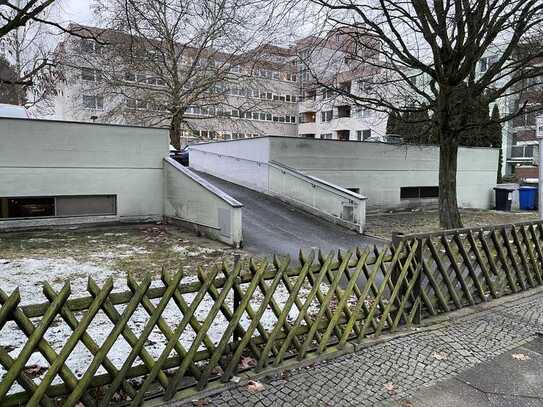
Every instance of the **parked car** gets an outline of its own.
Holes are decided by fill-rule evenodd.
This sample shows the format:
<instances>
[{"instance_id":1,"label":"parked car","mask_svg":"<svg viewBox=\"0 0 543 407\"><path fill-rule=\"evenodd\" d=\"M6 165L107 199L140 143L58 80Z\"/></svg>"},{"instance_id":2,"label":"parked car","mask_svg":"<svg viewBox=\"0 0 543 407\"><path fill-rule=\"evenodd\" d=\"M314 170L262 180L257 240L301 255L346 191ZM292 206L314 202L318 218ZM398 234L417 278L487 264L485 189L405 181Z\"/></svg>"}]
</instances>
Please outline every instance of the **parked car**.
<instances>
[{"instance_id":1,"label":"parked car","mask_svg":"<svg viewBox=\"0 0 543 407\"><path fill-rule=\"evenodd\" d=\"M184 166L189 166L189 147L188 145L183 148L183 149L179 151L175 150L170 150L170 156L175 160Z\"/></svg>"},{"instance_id":2,"label":"parked car","mask_svg":"<svg viewBox=\"0 0 543 407\"><path fill-rule=\"evenodd\" d=\"M399 136L393 135L377 135L373 136L370 136L363 141L368 142L377 142L393 144L399 144L403 142L403 138Z\"/></svg>"},{"instance_id":3,"label":"parked car","mask_svg":"<svg viewBox=\"0 0 543 407\"><path fill-rule=\"evenodd\" d=\"M13 118L23 118L27 119L31 118L31 117L27 109L23 106L8 104L0 104L0 117Z\"/></svg>"}]
</instances>

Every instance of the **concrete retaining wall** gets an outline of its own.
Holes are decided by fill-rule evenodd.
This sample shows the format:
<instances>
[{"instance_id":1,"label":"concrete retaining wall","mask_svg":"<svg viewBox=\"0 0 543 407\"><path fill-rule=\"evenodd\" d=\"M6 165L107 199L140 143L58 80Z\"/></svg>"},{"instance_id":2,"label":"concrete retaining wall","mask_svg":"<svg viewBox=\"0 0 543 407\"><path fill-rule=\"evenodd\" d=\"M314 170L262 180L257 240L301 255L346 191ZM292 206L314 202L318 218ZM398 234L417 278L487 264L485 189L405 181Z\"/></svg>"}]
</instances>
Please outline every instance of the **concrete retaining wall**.
<instances>
[{"instance_id":1,"label":"concrete retaining wall","mask_svg":"<svg viewBox=\"0 0 543 407\"><path fill-rule=\"evenodd\" d=\"M242 204L197 175L170 158L166 158L164 165L164 214L168 222L178 223L202 233L216 240L238 247L242 245Z\"/></svg>"},{"instance_id":2,"label":"concrete retaining wall","mask_svg":"<svg viewBox=\"0 0 543 407\"><path fill-rule=\"evenodd\" d=\"M168 154L168 131L162 129L35 120L0 118L0 197L31 197L73 195L116 195L117 211L115 216L29 219L0 220L0 229L33 225L48 225L105 221L122 221L161 220L163 213L163 157Z\"/></svg>"},{"instance_id":3,"label":"concrete retaining wall","mask_svg":"<svg viewBox=\"0 0 543 407\"><path fill-rule=\"evenodd\" d=\"M274 160L295 168L303 173L317 177L345 188L357 188L360 194L368 197L368 208L387 209L433 204L437 204L437 199L421 200L417 202L400 199L400 187L438 186L439 158L439 148L435 146L401 145L361 142L346 142L330 140L309 140L297 138L270 138L269 159ZM495 185L498 161L498 149L484 148L459 148L457 181L459 205L466 208L490 208L492 189Z\"/></svg>"}]
</instances>

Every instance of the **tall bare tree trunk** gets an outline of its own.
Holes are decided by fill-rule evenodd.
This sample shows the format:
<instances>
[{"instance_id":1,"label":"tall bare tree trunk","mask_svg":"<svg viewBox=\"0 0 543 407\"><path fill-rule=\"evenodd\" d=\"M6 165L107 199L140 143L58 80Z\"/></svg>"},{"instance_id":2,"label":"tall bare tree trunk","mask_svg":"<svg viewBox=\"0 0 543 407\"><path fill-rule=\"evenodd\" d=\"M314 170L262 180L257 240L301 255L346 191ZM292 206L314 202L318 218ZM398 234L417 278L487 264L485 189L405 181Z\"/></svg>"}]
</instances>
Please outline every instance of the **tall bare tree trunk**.
<instances>
[{"instance_id":1,"label":"tall bare tree trunk","mask_svg":"<svg viewBox=\"0 0 543 407\"><path fill-rule=\"evenodd\" d=\"M172 115L169 132L170 136L170 144L177 150L181 150L181 141L182 127L183 117L181 113L177 112Z\"/></svg>"},{"instance_id":2,"label":"tall bare tree trunk","mask_svg":"<svg viewBox=\"0 0 543 407\"><path fill-rule=\"evenodd\" d=\"M459 131L468 114L465 110L465 98L467 94L465 86L461 85L450 88L442 88L439 97L439 127L438 129L440 144L439 177L439 202L440 224L441 228L447 229L462 228L462 223L460 213L458 208L457 193L457 174Z\"/></svg>"},{"instance_id":3,"label":"tall bare tree trunk","mask_svg":"<svg viewBox=\"0 0 543 407\"><path fill-rule=\"evenodd\" d=\"M440 224L441 228L447 229L462 228L462 223L457 201L457 166L458 146L453 137L441 134L440 151L439 186L439 202Z\"/></svg>"}]
</instances>

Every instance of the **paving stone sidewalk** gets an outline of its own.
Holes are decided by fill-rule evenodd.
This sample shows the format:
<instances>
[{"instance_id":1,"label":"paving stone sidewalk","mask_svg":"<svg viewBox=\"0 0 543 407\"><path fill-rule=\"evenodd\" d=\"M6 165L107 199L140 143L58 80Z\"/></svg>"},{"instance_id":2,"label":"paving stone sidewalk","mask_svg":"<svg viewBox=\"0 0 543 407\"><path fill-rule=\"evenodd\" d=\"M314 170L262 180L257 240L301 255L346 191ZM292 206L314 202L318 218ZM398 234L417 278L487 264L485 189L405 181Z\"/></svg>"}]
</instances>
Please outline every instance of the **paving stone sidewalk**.
<instances>
[{"instance_id":1,"label":"paving stone sidewalk","mask_svg":"<svg viewBox=\"0 0 543 407\"><path fill-rule=\"evenodd\" d=\"M421 389L453 377L469 368L477 365L534 340L543 329L543 292L535 295L515 300L482 312L462 317L440 325L434 329L423 329L411 335L396 338L332 360L320 362L308 367L291 370L281 375L259 379L265 386L263 391L252 394L243 386L234 387L200 401L200 405L223 406L374 406L386 401L396 400L398 406L412 407L407 400Z\"/></svg>"}]
</instances>

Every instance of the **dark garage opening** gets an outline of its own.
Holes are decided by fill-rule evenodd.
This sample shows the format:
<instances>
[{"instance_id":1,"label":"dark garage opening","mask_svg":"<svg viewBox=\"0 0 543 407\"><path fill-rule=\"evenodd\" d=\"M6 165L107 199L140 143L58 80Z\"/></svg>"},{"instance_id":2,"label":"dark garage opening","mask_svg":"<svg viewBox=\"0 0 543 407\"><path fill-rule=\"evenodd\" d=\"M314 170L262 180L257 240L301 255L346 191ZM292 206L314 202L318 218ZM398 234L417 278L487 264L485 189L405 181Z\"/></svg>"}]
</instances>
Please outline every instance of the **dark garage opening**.
<instances>
[{"instance_id":1,"label":"dark garage opening","mask_svg":"<svg viewBox=\"0 0 543 407\"><path fill-rule=\"evenodd\" d=\"M6 197L0 198L0 219L7 219L49 217L84 216L95 216L116 215L116 195L88 195L86 196L67 196L45 197Z\"/></svg>"},{"instance_id":2,"label":"dark garage opening","mask_svg":"<svg viewBox=\"0 0 543 407\"><path fill-rule=\"evenodd\" d=\"M419 186L415 187L400 187L400 199L430 199L439 197L439 186L428 186L422 187Z\"/></svg>"}]
</instances>

